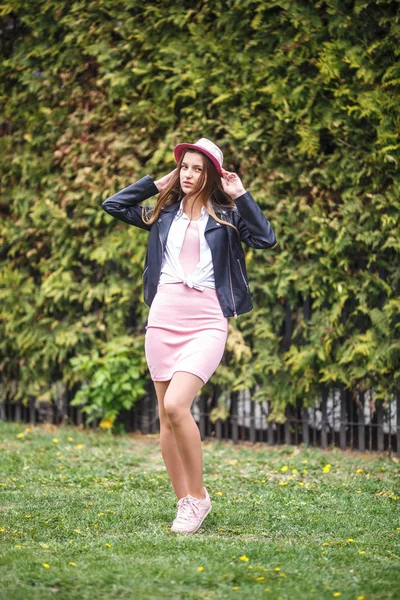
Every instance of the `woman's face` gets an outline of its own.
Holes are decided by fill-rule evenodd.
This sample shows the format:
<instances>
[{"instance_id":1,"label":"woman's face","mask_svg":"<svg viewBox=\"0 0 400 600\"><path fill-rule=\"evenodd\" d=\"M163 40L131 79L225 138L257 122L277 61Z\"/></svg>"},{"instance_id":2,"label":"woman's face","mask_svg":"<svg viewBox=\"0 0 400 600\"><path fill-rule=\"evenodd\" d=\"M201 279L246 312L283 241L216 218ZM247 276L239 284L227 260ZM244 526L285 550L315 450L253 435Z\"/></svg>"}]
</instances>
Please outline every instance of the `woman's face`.
<instances>
[{"instance_id":1,"label":"woman's face","mask_svg":"<svg viewBox=\"0 0 400 600\"><path fill-rule=\"evenodd\" d=\"M204 169L204 160L202 154L197 152L186 152L182 160L180 172L180 184L184 193L189 194L196 188L196 185ZM196 192L200 192L202 190L196 190Z\"/></svg>"}]
</instances>

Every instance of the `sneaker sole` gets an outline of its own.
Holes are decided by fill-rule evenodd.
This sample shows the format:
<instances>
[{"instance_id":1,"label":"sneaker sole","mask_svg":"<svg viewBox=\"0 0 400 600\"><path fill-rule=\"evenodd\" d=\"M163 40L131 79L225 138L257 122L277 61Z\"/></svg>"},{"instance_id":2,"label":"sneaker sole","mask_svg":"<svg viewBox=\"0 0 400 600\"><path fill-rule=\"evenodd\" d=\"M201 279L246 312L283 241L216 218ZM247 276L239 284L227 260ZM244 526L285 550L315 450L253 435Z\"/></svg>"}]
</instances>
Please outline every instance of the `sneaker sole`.
<instances>
[{"instance_id":1,"label":"sneaker sole","mask_svg":"<svg viewBox=\"0 0 400 600\"><path fill-rule=\"evenodd\" d=\"M190 534L193 533L197 532L198 530L201 526L208 514L210 513L212 506L210 506L210 507L198 525L194 530L187 532L189 531L185 531L178 529L174 529L174 526L171 527L171 531L178 533Z\"/></svg>"}]
</instances>

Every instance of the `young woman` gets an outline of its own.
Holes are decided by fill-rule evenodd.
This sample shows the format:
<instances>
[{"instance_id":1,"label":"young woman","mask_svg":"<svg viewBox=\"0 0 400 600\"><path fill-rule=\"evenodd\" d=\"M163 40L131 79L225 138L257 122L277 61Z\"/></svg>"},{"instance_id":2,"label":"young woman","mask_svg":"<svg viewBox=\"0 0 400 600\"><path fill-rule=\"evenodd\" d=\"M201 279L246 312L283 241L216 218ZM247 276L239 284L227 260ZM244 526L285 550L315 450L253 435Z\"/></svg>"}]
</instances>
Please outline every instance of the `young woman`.
<instances>
[{"instance_id":1,"label":"young woman","mask_svg":"<svg viewBox=\"0 0 400 600\"><path fill-rule=\"evenodd\" d=\"M202 479L203 463L200 433L190 411L194 399L220 363L226 343L228 318L252 310L252 305L241 241L254 248L270 248L276 244L276 238L269 222L249 192L245 190L239 176L222 168L223 156L219 147L204 137L192 144L184 143L176 145L174 152L177 168L156 182L148 175L107 199L102 204L104 210L117 219L150 231L143 277L145 302L150 308L145 339L146 358L157 395L159 408L161 453L177 497L178 513L170 530L185 533L196 532L211 509L211 501ZM158 193L158 200L153 208L141 206L140 203Z\"/></svg>"}]
</instances>

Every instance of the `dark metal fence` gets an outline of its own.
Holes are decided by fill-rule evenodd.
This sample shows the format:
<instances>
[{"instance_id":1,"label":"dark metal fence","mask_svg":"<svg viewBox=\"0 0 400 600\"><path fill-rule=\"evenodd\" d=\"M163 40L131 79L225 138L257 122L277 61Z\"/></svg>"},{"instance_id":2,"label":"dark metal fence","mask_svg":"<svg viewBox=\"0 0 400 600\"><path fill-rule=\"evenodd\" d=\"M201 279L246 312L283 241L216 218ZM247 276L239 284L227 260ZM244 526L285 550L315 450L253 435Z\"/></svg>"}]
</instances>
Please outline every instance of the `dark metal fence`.
<instances>
[{"instance_id":1,"label":"dark metal fence","mask_svg":"<svg viewBox=\"0 0 400 600\"><path fill-rule=\"evenodd\" d=\"M236 444L242 441L258 442L270 445L283 444L297 445L302 444L324 448L336 446L344 450L375 451L400 454L400 393L389 402L374 402L373 391L355 395L347 390L325 389L320 401L310 408L300 405L286 407L286 420L283 424L267 420L270 410L269 402L253 402L249 392L234 393L224 402L228 417L224 420L218 419L214 422L210 419L211 410L217 405L218 398L201 395L192 404L192 413L199 427L202 439L232 440ZM46 422L57 424L67 423L86 425L85 414L78 408L70 406L68 394L60 394L58 400L52 403L40 403L33 399L27 404L4 402L0 403L0 419L33 423ZM144 434L157 433L159 429L158 408L153 386L152 385L149 394L134 406L133 410L120 413L118 422L127 432L140 431ZM97 420L89 425L97 428Z\"/></svg>"}]
</instances>

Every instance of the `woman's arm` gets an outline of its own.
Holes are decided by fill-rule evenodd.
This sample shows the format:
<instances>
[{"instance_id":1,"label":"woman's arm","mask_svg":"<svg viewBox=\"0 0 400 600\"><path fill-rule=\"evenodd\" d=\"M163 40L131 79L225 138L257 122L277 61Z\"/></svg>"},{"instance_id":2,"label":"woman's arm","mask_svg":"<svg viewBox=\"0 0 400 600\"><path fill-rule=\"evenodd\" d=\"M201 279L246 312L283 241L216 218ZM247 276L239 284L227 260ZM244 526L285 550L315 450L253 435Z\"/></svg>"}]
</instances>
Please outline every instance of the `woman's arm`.
<instances>
[{"instance_id":1,"label":"woman's arm","mask_svg":"<svg viewBox=\"0 0 400 600\"><path fill-rule=\"evenodd\" d=\"M148 175L139 180L108 198L102 204L102 208L109 214L117 219L149 231L152 227L143 221L143 213L144 207L139 206L140 203L162 191L168 184L176 170L175 168L172 172L155 181Z\"/></svg>"},{"instance_id":2,"label":"woman's arm","mask_svg":"<svg viewBox=\"0 0 400 600\"><path fill-rule=\"evenodd\" d=\"M241 240L247 245L254 248L268 248L272 247L277 243L275 234L269 222L255 200L249 192L245 190L243 185L237 174L222 169L223 177L221 178L224 191L234 199L237 210L233 210L233 223L238 229Z\"/></svg>"},{"instance_id":3,"label":"woman's arm","mask_svg":"<svg viewBox=\"0 0 400 600\"><path fill-rule=\"evenodd\" d=\"M151 226L145 223L142 218L144 207L138 205L145 200L159 193L159 191L152 178L148 175L146 176L108 198L102 202L102 208L110 215L119 220L146 230L150 230Z\"/></svg>"}]
</instances>

